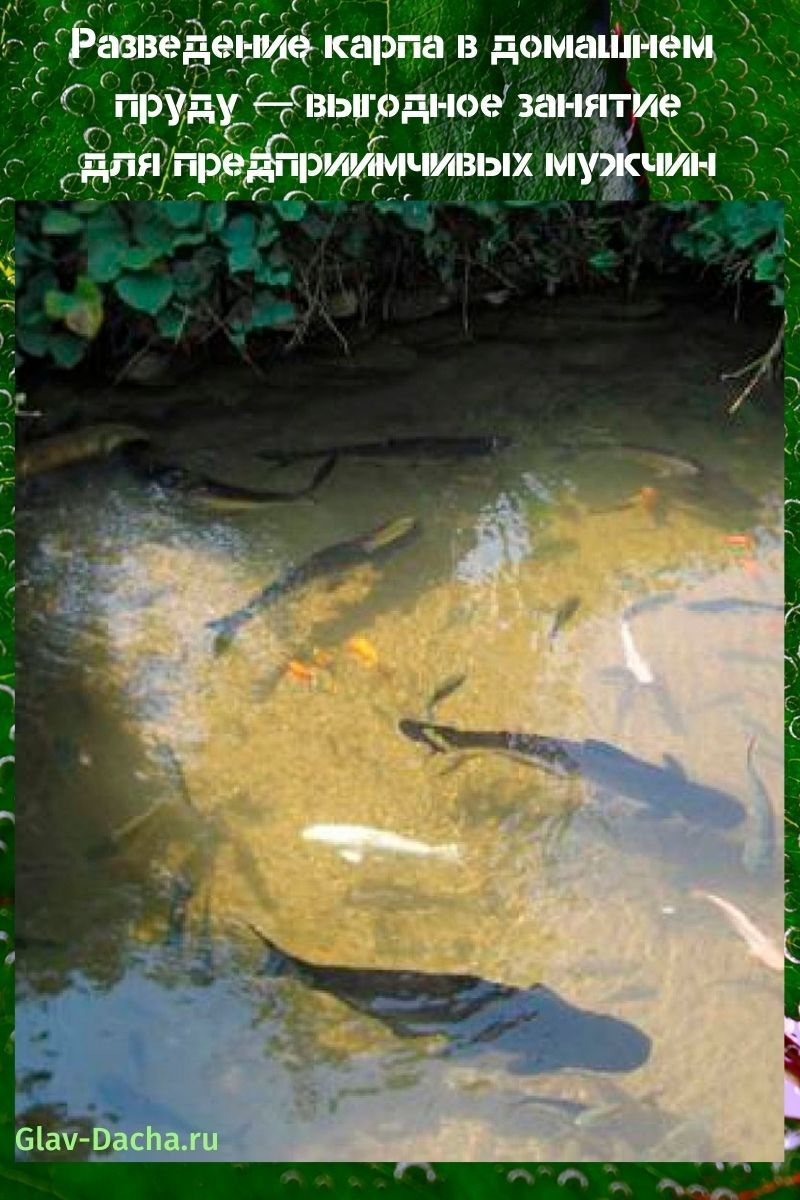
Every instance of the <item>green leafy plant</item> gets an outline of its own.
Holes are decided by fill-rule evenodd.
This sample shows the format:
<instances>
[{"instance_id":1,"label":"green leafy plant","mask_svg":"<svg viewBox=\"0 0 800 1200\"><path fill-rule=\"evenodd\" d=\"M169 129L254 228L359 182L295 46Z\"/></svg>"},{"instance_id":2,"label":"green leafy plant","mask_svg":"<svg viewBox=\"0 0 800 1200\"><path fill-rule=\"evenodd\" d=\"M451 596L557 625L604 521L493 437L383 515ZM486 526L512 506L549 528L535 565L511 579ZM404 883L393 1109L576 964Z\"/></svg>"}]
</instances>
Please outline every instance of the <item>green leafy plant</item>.
<instances>
[{"instance_id":1,"label":"green leafy plant","mask_svg":"<svg viewBox=\"0 0 800 1200\"><path fill-rule=\"evenodd\" d=\"M103 340L103 359L117 368L153 342L177 345L188 352L211 336L222 336L243 355L263 336L290 333L292 345L316 328L327 327L346 346L338 322L355 313L387 312L393 293L432 288L461 301L465 313L475 296L502 287L510 292L600 286L615 280L632 291L642 270L669 271L688 261L719 270L732 285L747 278L770 287L774 303L781 303L784 248L781 205L773 202L725 204L687 201L650 205L481 201L461 204L385 201L370 204L295 200L264 203L187 200L181 201L24 203L20 206L17 227L18 345L22 358L46 358L66 369L80 363L96 340Z\"/></svg>"}]
</instances>

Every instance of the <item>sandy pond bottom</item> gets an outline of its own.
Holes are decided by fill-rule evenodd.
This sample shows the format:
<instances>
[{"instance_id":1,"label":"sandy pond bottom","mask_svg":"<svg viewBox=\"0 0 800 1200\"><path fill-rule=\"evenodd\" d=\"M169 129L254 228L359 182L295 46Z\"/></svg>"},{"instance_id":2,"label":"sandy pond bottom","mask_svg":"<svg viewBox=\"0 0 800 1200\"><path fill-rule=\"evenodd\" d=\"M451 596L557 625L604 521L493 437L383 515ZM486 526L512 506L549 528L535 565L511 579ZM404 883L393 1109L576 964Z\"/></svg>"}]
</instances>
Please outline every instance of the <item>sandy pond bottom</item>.
<instances>
[{"instance_id":1,"label":"sandy pond bottom","mask_svg":"<svg viewBox=\"0 0 800 1200\"><path fill-rule=\"evenodd\" d=\"M758 392L731 421L717 374L755 355L770 335L685 304L646 324L601 323L565 301L554 316L516 310L484 340L462 346L443 320L399 331L345 371L313 364L272 385L269 412L253 415L254 380L215 376L185 391L224 387L235 406L224 419L192 421L163 435L164 454L242 485L290 487L308 468L271 469L252 455L255 447L325 445L421 434L506 434L515 444L492 458L418 462L341 460L313 501L224 516L146 486L118 462L51 476L22 498L20 519L20 736L18 1112L56 1128L216 1130L219 1159L516 1161L774 1159L782 1157L781 977L757 960L702 891L731 900L780 946L783 920L780 851L755 875L742 862L761 849L747 745L780 829L782 790L782 415L776 396ZM252 922L288 951L319 964L476 975L525 990L541 982L572 1005L628 1023L651 1040L645 1062L610 1073L574 1067L569 1022L544 1047L536 1018L444 1055L441 1039L400 1037L384 1023L292 978L267 978ZM492 754L446 759L399 735L398 719L422 716L435 688L457 673L466 680L436 708L437 720L463 729L512 730L605 742L739 798L749 816L721 831L703 816L659 818L649 805ZM379 562L293 592L248 625L225 656L215 658L206 622L236 608L288 565L402 514L420 521L419 539ZM356 823L459 849L461 860L368 854L358 863L301 836L312 823ZM666 599L630 618L641 681L623 644L620 617L629 604L659 594ZM700 482L672 459L659 462L620 445L650 446L703 464ZM129 826L116 852L98 860L91 849ZM554 637L554 614L572 597L579 604Z\"/></svg>"}]
</instances>

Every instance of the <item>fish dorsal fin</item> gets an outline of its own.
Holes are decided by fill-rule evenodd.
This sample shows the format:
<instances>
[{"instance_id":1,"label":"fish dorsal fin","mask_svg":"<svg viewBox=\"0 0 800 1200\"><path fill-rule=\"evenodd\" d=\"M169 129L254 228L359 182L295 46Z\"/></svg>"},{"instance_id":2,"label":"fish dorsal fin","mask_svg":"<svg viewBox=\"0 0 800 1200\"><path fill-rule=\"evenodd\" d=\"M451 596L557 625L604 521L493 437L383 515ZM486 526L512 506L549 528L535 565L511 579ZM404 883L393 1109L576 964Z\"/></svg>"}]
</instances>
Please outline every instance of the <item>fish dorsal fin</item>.
<instances>
[{"instance_id":1,"label":"fish dorsal fin","mask_svg":"<svg viewBox=\"0 0 800 1200\"><path fill-rule=\"evenodd\" d=\"M439 754L452 752L453 747L444 734L434 724L426 723L421 723L422 738L429 749L431 754Z\"/></svg>"},{"instance_id":2,"label":"fish dorsal fin","mask_svg":"<svg viewBox=\"0 0 800 1200\"><path fill-rule=\"evenodd\" d=\"M247 924L250 929L262 943L268 952L264 970L266 974L275 976L285 973L293 967L296 961L293 957L268 938L255 923L248 921Z\"/></svg>"},{"instance_id":3,"label":"fish dorsal fin","mask_svg":"<svg viewBox=\"0 0 800 1200\"><path fill-rule=\"evenodd\" d=\"M687 780L686 772L681 763L672 755L666 753L662 756L662 760L666 768L682 780Z\"/></svg>"}]
</instances>

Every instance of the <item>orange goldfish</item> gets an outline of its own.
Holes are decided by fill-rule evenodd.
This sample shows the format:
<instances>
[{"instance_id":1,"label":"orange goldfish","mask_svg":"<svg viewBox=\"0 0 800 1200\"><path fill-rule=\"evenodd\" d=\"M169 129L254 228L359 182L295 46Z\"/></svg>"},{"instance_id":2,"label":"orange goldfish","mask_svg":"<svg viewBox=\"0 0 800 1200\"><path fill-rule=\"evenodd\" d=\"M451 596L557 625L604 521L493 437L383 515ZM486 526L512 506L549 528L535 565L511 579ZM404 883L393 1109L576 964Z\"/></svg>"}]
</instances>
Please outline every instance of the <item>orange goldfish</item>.
<instances>
[{"instance_id":1,"label":"orange goldfish","mask_svg":"<svg viewBox=\"0 0 800 1200\"><path fill-rule=\"evenodd\" d=\"M365 665L371 668L378 665L379 659L377 651L370 641L364 637L357 636L349 639L346 644L346 648L353 656L357 658Z\"/></svg>"},{"instance_id":2,"label":"orange goldfish","mask_svg":"<svg viewBox=\"0 0 800 1200\"><path fill-rule=\"evenodd\" d=\"M748 550L752 550L754 543L753 537L749 534L730 534L725 537L726 543L732 547L742 548Z\"/></svg>"},{"instance_id":3,"label":"orange goldfish","mask_svg":"<svg viewBox=\"0 0 800 1200\"><path fill-rule=\"evenodd\" d=\"M316 676L316 672L314 668L305 664L299 660L290 659L285 668L287 676L299 682L310 682L314 680Z\"/></svg>"}]
</instances>

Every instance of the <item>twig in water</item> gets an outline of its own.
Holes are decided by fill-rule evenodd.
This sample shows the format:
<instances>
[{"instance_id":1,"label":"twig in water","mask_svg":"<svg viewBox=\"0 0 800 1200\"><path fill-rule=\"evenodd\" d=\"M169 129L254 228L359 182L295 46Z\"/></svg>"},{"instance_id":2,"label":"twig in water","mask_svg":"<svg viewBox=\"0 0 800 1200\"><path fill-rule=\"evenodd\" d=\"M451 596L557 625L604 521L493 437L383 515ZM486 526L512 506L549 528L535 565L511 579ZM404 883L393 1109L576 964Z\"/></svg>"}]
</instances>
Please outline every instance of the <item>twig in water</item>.
<instances>
[{"instance_id":1,"label":"twig in water","mask_svg":"<svg viewBox=\"0 0 800 1200\"><path fill-rule=\"evenodd\" d=\"M754 389L760 380L769 375L782 350L786 323L785 313L776 336L766 352L735 372L720 373L720 380L726 381L740 378L752 371L752 376L728 408L728 415L734 415Z\"/></svg>"}]
</instances>

